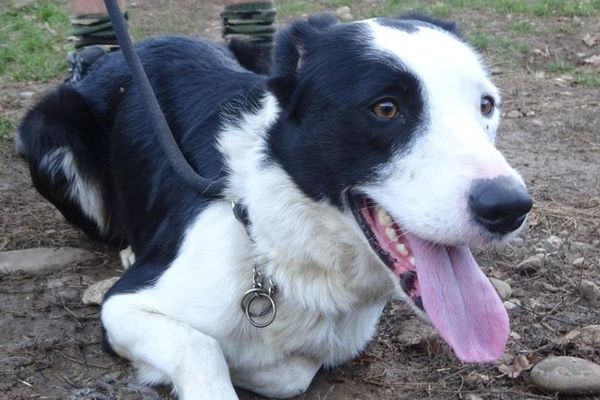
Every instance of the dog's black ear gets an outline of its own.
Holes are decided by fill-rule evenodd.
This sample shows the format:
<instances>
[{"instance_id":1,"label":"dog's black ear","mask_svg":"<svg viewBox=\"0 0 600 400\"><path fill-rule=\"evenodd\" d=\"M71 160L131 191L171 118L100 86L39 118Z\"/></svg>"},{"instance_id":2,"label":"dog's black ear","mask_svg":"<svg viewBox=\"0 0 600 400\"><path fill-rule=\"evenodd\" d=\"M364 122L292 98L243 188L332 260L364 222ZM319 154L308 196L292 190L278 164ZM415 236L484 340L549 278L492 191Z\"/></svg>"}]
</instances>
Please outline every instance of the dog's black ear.
<instances>
[{"instance_id":1,"label":"dog's black ear","mask_svg":"<svg viewBox=\"0 0 600 400\"><path fill-rule=\"evenodd\" d=\"M320 14L311 16L306 21L297 21L279 32L275 40L274 55L271 77L268 83L268 87L283 105L289 102L296 88L297 84L298 73L304 64L306 51L306 44L313 37L339 21L331 14Z\"/></svg>"},{"instance_id":2,"label":"dog's black ear","mask_svg":"<svg viewBox=\"0 0 600 400\"><path fill-rule=\"evenodd\" d=\"M424 22L435 26L441 29L460 37L460 32L458 28L456 23L452 21L442 20L435 18L413 11L398 16L397 19L404 20L414 20Z\"/></svg>"}]
</instances>

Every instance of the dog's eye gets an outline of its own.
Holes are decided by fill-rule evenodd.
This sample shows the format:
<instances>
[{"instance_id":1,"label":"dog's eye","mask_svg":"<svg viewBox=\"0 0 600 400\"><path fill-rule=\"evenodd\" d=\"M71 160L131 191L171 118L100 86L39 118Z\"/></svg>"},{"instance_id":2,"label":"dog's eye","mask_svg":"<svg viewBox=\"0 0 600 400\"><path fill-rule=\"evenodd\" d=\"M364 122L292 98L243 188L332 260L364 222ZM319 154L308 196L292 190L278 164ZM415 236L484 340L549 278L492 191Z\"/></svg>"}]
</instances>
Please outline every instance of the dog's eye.
<instances>
[{"instance_id":1,"label":"dog's eye","mask_svg":"<svg viewBox=\"0 0 600 400\"><path fill-rule=\"evenodd\" d=\"M485 96L481 98L480 109L480 111L482 115L488 117L493 113L495 105L494 102L493 98L489 96Z\"/></svg>"},{"instance_id":2,"label":"dog's eye","mask_svg":"<svg viewBox=\"0 0 600 400\"><path fill-rule=\"evenodd\" d=\"M389 99L384 99L379 101L372 105L370 109L373 114L379 118L389 120L397 118L400 114L399 108L397 104L393 100Z\"/></svg>"}]
</instances>

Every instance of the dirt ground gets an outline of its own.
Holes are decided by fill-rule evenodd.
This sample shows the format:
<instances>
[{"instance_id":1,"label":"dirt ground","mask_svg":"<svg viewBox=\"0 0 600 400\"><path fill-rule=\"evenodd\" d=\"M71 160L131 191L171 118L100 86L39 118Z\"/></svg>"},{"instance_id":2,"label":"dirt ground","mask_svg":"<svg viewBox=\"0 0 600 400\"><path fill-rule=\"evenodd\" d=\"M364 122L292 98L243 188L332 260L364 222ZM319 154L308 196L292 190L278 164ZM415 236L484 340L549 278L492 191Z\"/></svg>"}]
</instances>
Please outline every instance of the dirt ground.
<instances>
[{"instance_id":1,"label":"dirt ground","mask_svg":"<svg viewBox=\"0 0 600 400\"><path fill-rule=\"evenodd\" d=\"M600 363L600 350L558 340L573 329L600 322L599 305L583 298L579 289L582 279L600 283L600 87L577 85L569 72L548 70L547 64L562 59L579 66L586 55L600 53L600 44L590 48L581 40L588 32L600 32L600 17L529 17L465 10L451 16L458 20L466 33L484 30L490 38L510 37L527 46L523 51L491 47L484 53L503 95L504 118L497 143L512 164L522 173L536 202L528 227L517 241L507 247L479 252L478 259L489 275L505 280L512 286L511 337L504 363L510 366L513 359L523 355L530 365L550 355L572 355ZM81 304L81 294L91 282L121 274L116 251L92 242L72 227L32 189L25 163L14 154L12 140L0 140L0 250L66 245L92 250L97 256L95 261L49 273L0 275L0 399L153 399L170 398L169 388L149 389L137 383L127 362L101 352L98 308ZM414 319L402 304L392 303L386 310L375 338L361 357L334 370L321 372L302 399L466 399L475 394L483 399L558 399L531 386L528 370L513 378L499 371L498 365L462 365L435 339L409 341L398 337ZM170 31L180 31L218 38L220 2L147 0L132 7L133 23L142 34ZM54 83L5 83L0 83L0 113L19 117L35 98ZM517 35L508 31L524 18L535 27ZM351 10L357 16L377 1L356 1ZM542 265L517 266L524 260L535 255L543 259ZM260 399L251 393L240 393L242 399ZM34 91L34 98L25 98L24 91Z\"/></svg>"}]
</instances>

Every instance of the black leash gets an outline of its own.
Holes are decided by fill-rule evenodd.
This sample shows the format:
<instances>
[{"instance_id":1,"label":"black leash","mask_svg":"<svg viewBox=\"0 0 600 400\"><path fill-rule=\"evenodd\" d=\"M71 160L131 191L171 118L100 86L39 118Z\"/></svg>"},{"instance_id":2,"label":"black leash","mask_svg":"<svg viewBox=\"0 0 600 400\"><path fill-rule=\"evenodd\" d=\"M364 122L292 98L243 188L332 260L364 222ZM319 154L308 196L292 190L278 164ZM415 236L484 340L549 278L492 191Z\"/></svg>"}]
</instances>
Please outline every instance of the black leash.
<instances>
[{"instance_id":1,"label":"black leash","mask_svg":"<svg viewBox=\"0 0 600 400\"><path fill-rule=\"evenodd\" d=\"M122 14L116 0L104 0L114 31L123 54L132 74L133 81L139 88L146 101L146 106L150 119L150 124L154 128L156 136L167 158L177 175L195 190L204 196L220 198L224 196L226 182L225 178L211 179L202 176L196 172L185 158L174 137L169 127L138 56L134 49Z\"/></svg>"}]
</instances>

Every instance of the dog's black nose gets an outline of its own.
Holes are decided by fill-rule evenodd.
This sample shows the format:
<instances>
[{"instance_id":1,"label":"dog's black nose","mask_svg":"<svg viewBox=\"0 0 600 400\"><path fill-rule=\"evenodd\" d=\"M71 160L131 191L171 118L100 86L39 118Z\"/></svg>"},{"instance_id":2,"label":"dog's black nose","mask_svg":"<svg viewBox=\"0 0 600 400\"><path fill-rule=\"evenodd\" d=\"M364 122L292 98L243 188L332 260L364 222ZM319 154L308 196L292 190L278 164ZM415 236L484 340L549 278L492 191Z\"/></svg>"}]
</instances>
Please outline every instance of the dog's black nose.
<instances>
[{"instance_id":1,"label":"dog's black nose","mask_svg":"<svg viewBox=\"0 0 600 400\"><path fill-rule=\"evenodd\" d=\"M499 178L478 180L474 182L469 195L469 207L476 220L488 230L494 233L505 234L513 231L521 226L532 206L532 200L524 186L514 178L503 176Z\"/></svg>"}]
</instances>

